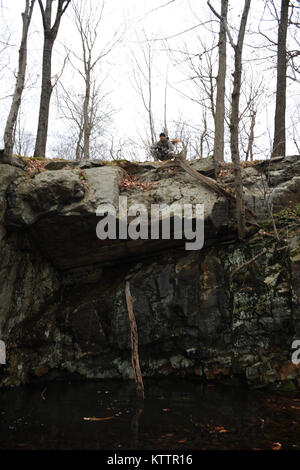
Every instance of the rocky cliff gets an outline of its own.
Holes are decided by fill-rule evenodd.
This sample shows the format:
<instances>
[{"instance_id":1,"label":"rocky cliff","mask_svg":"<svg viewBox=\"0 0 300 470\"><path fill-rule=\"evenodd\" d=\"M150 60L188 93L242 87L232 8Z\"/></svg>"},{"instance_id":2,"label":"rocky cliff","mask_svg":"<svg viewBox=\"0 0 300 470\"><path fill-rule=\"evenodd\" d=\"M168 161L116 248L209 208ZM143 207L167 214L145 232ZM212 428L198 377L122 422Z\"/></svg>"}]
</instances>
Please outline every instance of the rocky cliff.
<instances>
[{"instance_id":1,"label":"rocky cliff","mask_svg":"<svg viewBox=\"0 0 300 470\"><path fill-rule=\"evenodd\" d=\"M144 376L179 375L199 376L205 380L215 379L227 382L243 381L254 387L265 386L291 388L300 386L300 367L291 362L293 339L300 339L300 251L299 246L300 156L293 156L258 162L242 168L246 203L257 215L258 225L249 220L247 240L243 243L237 241L234 203L216 194L180 169L152 163L135 163L122 161L111 165L99 160L85 162L49 161L34 172L30 160L14 159L14 165L0 164L0 337L7 346L7 364L0 367L0 380L3 385L16 385L44 376L50 379L74 374L86 378L131 378L130 335L124 288L125 279L130 279L138 330L141 369ZM118 240L100 240L96 237L97 207L103 202L117 207L120 194L128 197L128 205L141 202L149 208L152 204L201 203L205 206L204 247L197 251L186 251L182 240ZM208 158L192 162L193 169L213 178L213 161ZM231 168L228 164L221 173L228 188L234 183ZM271 217L278 232L277 238Z\"/></svg>"}]
</instances>

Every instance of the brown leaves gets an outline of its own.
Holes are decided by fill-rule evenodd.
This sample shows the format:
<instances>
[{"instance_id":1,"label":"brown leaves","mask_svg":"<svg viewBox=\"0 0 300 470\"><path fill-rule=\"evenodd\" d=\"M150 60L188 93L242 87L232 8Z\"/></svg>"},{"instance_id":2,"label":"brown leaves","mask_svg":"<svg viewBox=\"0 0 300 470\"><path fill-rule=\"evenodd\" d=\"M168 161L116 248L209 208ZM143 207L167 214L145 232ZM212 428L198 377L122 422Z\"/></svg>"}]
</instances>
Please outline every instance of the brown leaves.
<instances>
[{"instance_id":1,"label":"brown leaves","mask_svg":"<svg viewBox=\"0 0 300 470\"><path fill-rule=\"evenodd\" d=\"M246 167L253 166L258 162L255 160L251 161L243 161L241 162L241 166L245 168Z\"/></svg>"},{"instance_id":2,"label":"brown leaves","mask_svg":"<svg viewBox=\"0 0 300 470\"><path fill-rule=\"evenodd\" d=\"M137 176L133 175L128 175L127 177L123 179L123 181L119 183L119 188L121 189L122 188L126 190L135 189L139 189L145 191L150 190L155 188L155 182L148 182L150 183L144 182L140 182Z\"/></svg>"},{"instance_id":3,"label":"brown leaves","mask_svg":"<svg viewBox=\"0 0 300 470\"><path fill-rule=\"evenodd\" d=\"M166 168L164 169L163 169L165 173L172 174L174 173L174 169L170 168Z\"/></svg>"},{"instance_id":4,"label":"brown leaves","mask_svg":"<svg viewBox=\"0 0 300 470\"><path fill-rule=\"evenodd\" d=\"M36 174L46 171L44 167L47 162L45 159L45 161L32 158L32 159L25 159L27 172L30 176L34 176Z\"/></svg>"},{"instance_id":5,"label":"brown leaves","mask_svg":"<svg viewBox=\"0 0 300 470\"><path fill-rule=\"evenodd\" d=\"M222 179L232 175L233 171L233 168L226 168L228 169L224 169L219 172L218 175L219 178Z\"/></svg>"},{"instance_id":6,"label":"brown leaves","mask_svg":"<svg viewBox=\"0 0 300 470\"><path fill-rule=\"evenodd\" d=\"M232 189L230 187L226 187L224 188L227 193L232 194Z\"/></svg>"}]
</instances>

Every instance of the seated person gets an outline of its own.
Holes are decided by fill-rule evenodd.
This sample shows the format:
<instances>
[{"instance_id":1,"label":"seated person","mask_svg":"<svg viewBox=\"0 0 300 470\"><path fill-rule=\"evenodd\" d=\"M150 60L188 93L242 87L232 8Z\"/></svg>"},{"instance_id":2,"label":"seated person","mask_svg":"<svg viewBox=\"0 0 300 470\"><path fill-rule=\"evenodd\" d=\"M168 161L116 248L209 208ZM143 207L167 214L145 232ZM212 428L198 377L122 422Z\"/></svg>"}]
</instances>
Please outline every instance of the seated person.
<instances>
[{"instance_id":1,"label":"seated person","mask_svg":"<svg viewBox=\"0 0 300 470\"><path fill-rule=\"evenodd\" d=\"M173 144L166 135L166 134L162 132L159 137L160 137L160 140L156 143L154 143L151 147L151 154L153 157L155 161L163 161L168 160L173 158L174 156L175 149Z\"/></svg>"}]
</instances>

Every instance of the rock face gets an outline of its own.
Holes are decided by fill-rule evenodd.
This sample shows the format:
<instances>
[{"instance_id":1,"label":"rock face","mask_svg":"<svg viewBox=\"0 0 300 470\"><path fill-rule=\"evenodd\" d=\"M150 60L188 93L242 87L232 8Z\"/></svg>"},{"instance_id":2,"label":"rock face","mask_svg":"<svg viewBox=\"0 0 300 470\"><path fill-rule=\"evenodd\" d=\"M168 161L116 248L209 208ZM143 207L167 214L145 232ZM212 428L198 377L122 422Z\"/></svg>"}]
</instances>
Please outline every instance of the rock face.
<instances>
[{"instance_id":1,"label":"rock face","mask_svg":"<svg viewBox=\"0 0 300 470\"><path fill-rule=\"evenodd\" d=\"M299 235L295 235L290 245L278 248L256 230L244 244L236 240L235 210L231 203L201 185L181 169L174 169L151 163L137 164L124 161L116 165L106 165L99 160L77 164L70 162L51 162L46 165L46 170L32 177L19 167L0 164L0 337L7 345L7 364L0 367L0 379L3 385L17 385L41 376L52 378L73 374L88 378L132 378L130 355L130 333L125 297L125 281L129 276L139 336L139 345L141 369L144 376L175 375L190 375L230 382L243 381L254 387L271 385L293 387L300 386L300 367L291 362L293 340L300 337ZM205 206L204 247L200 250L186 252L183 240L98 240L95 227L100 220L95 211L101 203L118 207L120 195L128 197L128 205L142 203L150 210L151 204L200 203ZM246 200L262 220L268 216L261 186L272 201L274 211L300 202L299 157L281 158L260 162L243 170ZM213 169L211 158L193 162L194 169L208 175ZM264 249L265 253L249 265L245 264Z\"/></svg>"},{"instance_id":2,"label":"rock face","mask_svg":"<svg viewBox=\"0 0 300 470\"><path fill-rule=\"evenodd\" d=\"M129 253L133 256L155 250L164 249L170 247L170 242L142 240L106 240L101 242L95 235L96 226L100 219L96 215L97 207L102 204L110 204L118 209L119 203L119 183L128 175L126 171L118 166L101 166L84 169L84 171L63 168L58 171L45 171L32 178L20 178L13 182L7 190L8 208L5 219L6 227L14 231L27 230L40 248L56 267L63 269L127 258ZM206 232L205 238L210 244L214 238L225 237L235 238L234 219L234 212L228 201L221 199L213 192L194 183L193 179L180 170L165 173L159 168L149 169L147 165L142 174L146 183L151 180L155 183L149 190L143 191L138 189L121 193L128 198L128 205L143 203L150 212L152 204L192 203L205 204Z\"/></svg>"},{"instance_id":3,"label":"rock face","mask_svg":"<svg viewBox=\"0 0 300 470\"><path fill-rule=\"evenodd\" d=\"M266 160L256 164L243 170L243 182L245 189L245 200L248 206L252 208L261 220L270 213L266 209L266 202L273 205L273 211L277 212L284 208L295 204L299 202L300 168L300 157L296 155L287 157L277 157L270 160Z\"/></svg>"}]
</instances>

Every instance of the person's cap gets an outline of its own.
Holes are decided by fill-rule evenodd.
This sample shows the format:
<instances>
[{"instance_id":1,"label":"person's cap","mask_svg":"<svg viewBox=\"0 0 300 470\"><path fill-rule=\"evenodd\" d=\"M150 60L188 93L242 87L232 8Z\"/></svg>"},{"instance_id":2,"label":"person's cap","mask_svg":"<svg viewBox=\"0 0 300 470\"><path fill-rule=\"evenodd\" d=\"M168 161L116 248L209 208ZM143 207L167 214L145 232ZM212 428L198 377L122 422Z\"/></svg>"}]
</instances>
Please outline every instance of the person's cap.
<instances>
[{"instance_id":1,"label":"person's cap","mask_svg":"<svg viewBox=\"0 0 300 470\"><path fill-rule=\"evenodd\" d=\"M162 133L160 133L159 137L163 137L161 136L166 137L166 135L163 131Z\"/></svg>"}]
</instances>

